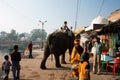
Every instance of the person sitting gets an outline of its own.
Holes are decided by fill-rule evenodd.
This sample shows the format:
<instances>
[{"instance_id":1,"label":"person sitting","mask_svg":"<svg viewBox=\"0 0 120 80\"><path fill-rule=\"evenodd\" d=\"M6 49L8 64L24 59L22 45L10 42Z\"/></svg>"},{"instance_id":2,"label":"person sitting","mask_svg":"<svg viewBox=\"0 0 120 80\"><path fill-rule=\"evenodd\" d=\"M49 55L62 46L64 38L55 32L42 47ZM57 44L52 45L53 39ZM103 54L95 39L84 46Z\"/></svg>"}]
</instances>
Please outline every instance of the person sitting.
<instances>
[{"instance_id":1,"label":"person sitting","mask_svg":"<svg viewBox=\"0 0 120 80\"><path fill-rule=\"evenodd\" d=\"M67 25L67 21L64 21L64 23L61 28L62 32L66 32L70 30Z\"/></svg>"}]
</instances>

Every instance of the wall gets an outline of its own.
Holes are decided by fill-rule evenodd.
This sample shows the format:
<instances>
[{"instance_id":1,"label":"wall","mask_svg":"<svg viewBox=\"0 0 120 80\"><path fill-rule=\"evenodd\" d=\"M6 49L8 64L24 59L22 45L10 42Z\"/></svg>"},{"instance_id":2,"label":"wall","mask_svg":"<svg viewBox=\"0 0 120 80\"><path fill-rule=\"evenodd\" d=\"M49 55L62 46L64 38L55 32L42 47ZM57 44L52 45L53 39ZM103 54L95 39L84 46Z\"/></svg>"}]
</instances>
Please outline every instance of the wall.
<instances>
[{"instance_id":1,"label":"wall","mask_svg":"<svg viewBox=\"0 0 120 80\"><path fill-rule=\"evenodd\" d=\"M110 14L107 18L108 20L113 22L119 19L120 19L120 9L119 9L115 11Z\"/></svg>"}]
</instances>

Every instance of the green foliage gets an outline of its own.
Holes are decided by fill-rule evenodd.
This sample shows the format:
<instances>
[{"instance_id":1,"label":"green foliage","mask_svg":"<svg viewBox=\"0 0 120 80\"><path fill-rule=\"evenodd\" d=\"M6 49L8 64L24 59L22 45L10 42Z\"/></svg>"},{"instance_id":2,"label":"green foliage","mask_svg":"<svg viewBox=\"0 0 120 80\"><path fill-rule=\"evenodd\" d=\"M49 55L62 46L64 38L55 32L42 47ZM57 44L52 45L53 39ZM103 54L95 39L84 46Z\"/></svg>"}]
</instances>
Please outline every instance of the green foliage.
<instances>
[{"instance_id":1,"label":"green foliage","mask_svg":"<svg viewBox=\"0 0 120 80\"><path fill-rule=\"evenodd\" d=\"M10 33L7 34L7 38L11 40L17 40L18 36L18 33L17 35L16 30L12 29Z\"/></svg>"},{"instance_id":2,"label":"green foliage","mask_svg":"<svg viewBox=\"0 0 120 80\"><path fill-rule=\"evenodd\" d=\"M19 38L25 37L25 35L26 34L23 33L19 34Z\"/></svg>"},{"instance_id":3,"label":"green foliage","mask_svg":"<svg viewBox=\"0 0 120 80\"><path fill-rule=\"evenodd\" d=\"M5 31L1 31L0 35L2 36L0 38L2 39L6 39L7 37L7 33Z\"/></svg>"},{"instance_id":4,"label":"green foliage","mask_svg":"<svg viewBox=\"0 0 120 80\"><path fill-rule=\"evenodd\" d=\"M46 38L47 34L45 31L46 30L37 29L33 29L31 32L31 38L32 40L36 40L37 38L44 39Z\"/></svg>"},{"instance_id":5,"label":"green foliage","mask_svg":"<svg viewBox=\"0 0 120 80\"><path fill-rule=\"evenodd\" d=\"M28 42L27 41L23 41L19 46L19 49L22 51L26 50L24 49L28 47Z\"/></svg>"},{"instance_id":6,"label":"green foliage","mask_svg":"<svg viewBox=\"0 0 120 80\"><path fill-rule=\"evenodd\" d=\"M30 34L28 33L24 33L26 32L19 34L15 31L17 30L12 29L10 32L11 33L4 32L6 31L1 31L0 34L0 52L2 50L4 52L9 52L12 48L13 50L13 46L16 44L20 45L19 46L19 48L22 52L27 46L30 39L31 40L35 42L37 38L38 40L38 38L41 39L45 40L47 36L47 32L46 34L45 30L37 29L33 29ZM21 40L21 38L23 38L24 36L25 40Z\"/></svg>"}]
</instances>

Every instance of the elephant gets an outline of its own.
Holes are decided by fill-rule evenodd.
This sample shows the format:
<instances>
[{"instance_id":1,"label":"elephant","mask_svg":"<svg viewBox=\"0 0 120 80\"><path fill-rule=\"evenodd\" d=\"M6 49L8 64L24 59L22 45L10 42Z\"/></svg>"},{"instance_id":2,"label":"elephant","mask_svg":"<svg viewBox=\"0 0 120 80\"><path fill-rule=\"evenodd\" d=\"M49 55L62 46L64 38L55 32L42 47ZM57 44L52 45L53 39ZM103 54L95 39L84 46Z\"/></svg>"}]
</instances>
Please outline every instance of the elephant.
<instances>
[{"instance_id":1,"label":"elephant","mask_svg":"<svg viewBox=\"0 0 120 80\"><path fill-rule=\"evenodd\" d=\"M44 50L44 54L40 67L42 69L46 69L46 66L45 66L47 58L48 58L50 54L53 54L55 58L55 63L56 67L61 67L60 60L59 59L60 55L62 55L61 62L66 63L65 60L65 53L67 49L69 50L69 54L71 54L74 44L75 35L74 34L72 31L67 32L63 32L59 31L60 32L54 32L48 35L46 42L46 44ZM70 36L69 34L70 32Z\"/></svg>"}]
</instances>

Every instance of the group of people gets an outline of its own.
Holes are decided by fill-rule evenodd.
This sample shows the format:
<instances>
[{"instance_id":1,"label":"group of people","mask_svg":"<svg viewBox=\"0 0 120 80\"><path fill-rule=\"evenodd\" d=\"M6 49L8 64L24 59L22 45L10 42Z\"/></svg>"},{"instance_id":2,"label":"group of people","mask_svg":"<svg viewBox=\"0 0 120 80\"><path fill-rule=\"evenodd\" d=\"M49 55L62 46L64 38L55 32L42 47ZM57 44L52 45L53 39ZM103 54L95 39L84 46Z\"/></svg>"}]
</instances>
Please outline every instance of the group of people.
<instances>
[{"instance_id":1,"label":"group of people","mask_svg":"<svg viewBox=\"0 0 120 80\"><path fill-rule=\"evenodd\" d=\"M76 77L80 80L90 80L90 68L89 59L89 55L86 51L85 53L83 47L80 46L80 40L79 39L75 39L74 41L74 45L71 56L71 61L72 69L71 67L72 71L72 75Z\"/></svg>"},{"instance_id":2,"label":"group of people","mask_svg":"<svg viewBox=\"0 0 120 80\"><path fill-rule=\"evenodd\" d=\"M20 68L21 54L18 49L18 45L14 45L14 47L12 48L14 48L12 53L10 53L11 61L9 59L9 55L5 55L4 58L5 60L2 64L2 70L5 74L4 80L9 80L9 77L10 67L12 67L13 80L20 80ZM29 58L33 58L32 51L33 46L32 41L30 41L27 47L27 50L29 50ZM62 31L65 32L69 30L69 28L67 26L67 21L65 21L63 26L61 28Z\"/></svg>"},{"instance_id":3,"label":"group of people","mask_svg":"<svg viewBox=\"0 0 120 80\"><path fill-rule=\"evenodd\" d=\"M9 55L5 55L4 58L5 59L3 63L2 64L2 71L3 71L5 76L3 80L9 80L9 79L10 65L12 68L13 80L20 80L20 67L21 69L20 65L21 57L21 52L20 54L18 45L14 45L13 50L10 54L11 60L10 62L9 57ZM29 54L29 58L33 58L32 53L32 47L33 45L31 40L29 44L28 43Z\"/></svg>"},{"instance_id":4,"label":"group of people","mask_svg":"<svg viewBox=\"0 0 120 80\"><path fill-rule=\"evenodd\" d=\"M90 69L89 56L89 52L86 51L86 49L85 51L83 47L81 47L79 42L81 41L79 39L75 39L74 41L74 45L71 56L71 62L72 68L71 66L72 71L72 75L76 76L78 79L79 80L90 80ZM101 61L101 54L103 49L103 45L100 41L100 38L98 37L94 37L96 38L93 38L92 44L92 48L91 50L93 54L93 73L95 74L97 73L99 75L101 71L100 67L101 63L100 65ZM94 48L94 52L93 50Z\"/></svg>"},{"instance_id":5,"label":"group of people","mask_svg":"<svg viewBox=\"0 0 120 80\"><path fill-rule=\"evenodd\" d=\"M80 46L80 39L78 38L77 37L74 41L74 45L71 55L72 75L76 76L78 79L79 80L90 80L90 69L89 56L89 52L84 48ZM19 51L18 50L18 45L15 45L14 48L13 52L10 55L11 59L11 63L9 60L9 56L7 55L4 56L5 61L4 61L2 65L2 69L3 69L6 75L4 79L5 80L9 80L9 77L8 77L10 70L10 66L12 66L13 80L20 80L20 67L21 55ZM100 42L100 38L97 37L93 39L92 44L92 48L91 50L94 56L93 59L93 73L95 74L97 74L95 73L100 74L100 70L101 66L100 68L101 59L101 55L103 47L102 43ZM29 58L33 58L32 53L32 49L33 45L31 40L30 43L28 45L29 54ZM67 21L65 21L63 26L60 28L64 31L68 31L70 29L67 26ZM98 65L95 64L99 63L98 64Z\"/></svg>"},{"instance_id":6,"label":"group of people","mask_svg":"<svg viewBox=\"0 0 120 80\"><path fill-rule=\"evenodd\" d=\"M12 66L13 80L20 80L20 67L21 55L19 51L18 50L18 45L15 45L14 48L13 52L10 54L11 60L10 62L9 57L10 56L6 55L4 57L5 60L2 65L2 70L4 71L5 75L4 79L2 80L9 80L9 78L10 66Z\"/></svg>"}]
</instances>

